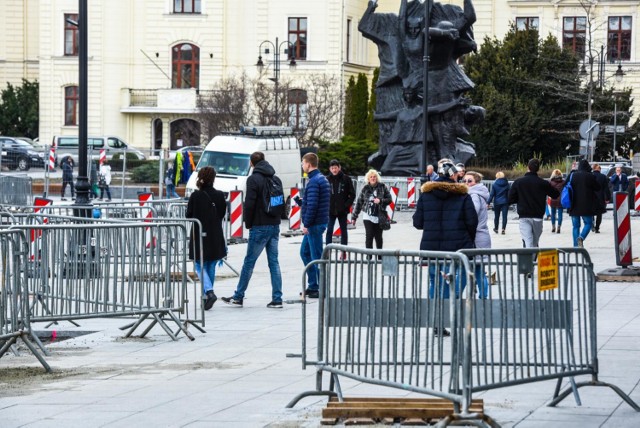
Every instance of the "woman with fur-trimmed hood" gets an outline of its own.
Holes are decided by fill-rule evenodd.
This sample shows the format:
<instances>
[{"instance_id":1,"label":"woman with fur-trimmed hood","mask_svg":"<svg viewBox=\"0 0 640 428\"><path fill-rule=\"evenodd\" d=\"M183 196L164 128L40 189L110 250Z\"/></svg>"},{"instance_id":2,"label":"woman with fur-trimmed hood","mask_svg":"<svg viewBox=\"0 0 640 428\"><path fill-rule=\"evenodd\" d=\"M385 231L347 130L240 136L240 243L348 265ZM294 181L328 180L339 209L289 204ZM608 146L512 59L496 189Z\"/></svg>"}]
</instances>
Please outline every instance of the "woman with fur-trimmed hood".
<instances>
[{"instance_id":1,"label":"woman with fur-trimmed hood","mask_svg":"<svg viewBox=\"0 0 640 428\"><path fill-rule=\"evenodd\" d=\"M456 251L462 249L475 247L475 238L478 225L478 217L466 185L454 182L452 178L456 176L457 170L453 163L446 158L438 162L438 180L424 183L421 188L421 193L413 220L414 227L423 231L419 250L438 251Z\"/></svg>"}]
</instances>

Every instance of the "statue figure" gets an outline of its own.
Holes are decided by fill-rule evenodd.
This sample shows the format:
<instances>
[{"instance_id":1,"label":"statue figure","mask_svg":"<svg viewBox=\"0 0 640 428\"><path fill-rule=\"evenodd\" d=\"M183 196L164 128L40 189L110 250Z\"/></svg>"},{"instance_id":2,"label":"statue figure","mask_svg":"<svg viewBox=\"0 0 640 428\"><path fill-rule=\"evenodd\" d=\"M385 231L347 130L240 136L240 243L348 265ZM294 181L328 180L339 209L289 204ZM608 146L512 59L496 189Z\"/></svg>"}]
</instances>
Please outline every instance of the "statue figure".
<instances>
[{"instance_id":1,"label":"statue figure","mask_svg":"<svg viewBox=\"0 0 640 428\"><path fill-rule=\"evenodd\" d=\"M420 175L419 162L421 157L423 133L423 110L422 106L424 79L424 2L401 0L399 15L374 13L378 2L374 0L369 3L359 27L362 34L377 44L381 66L380 77L376 89L377 101L375 119L379 123L380 135L379 151L370 157L369 162L386 175ZM464 9L454 5L442 4L429 0L428 6L430 11L429 33L428 106L427 156L433 161L445 157L464 163L475 154L473 145L461 139L469 135L468 127L484 119L484 109L478 106L470 106L463 94L474 86L457 62L458 57L477 49L473 39L472 26L476 18L471 0L464 0ZM395 32L390 25L393 20L397 23Z\"/></svg>"}]
</instances>

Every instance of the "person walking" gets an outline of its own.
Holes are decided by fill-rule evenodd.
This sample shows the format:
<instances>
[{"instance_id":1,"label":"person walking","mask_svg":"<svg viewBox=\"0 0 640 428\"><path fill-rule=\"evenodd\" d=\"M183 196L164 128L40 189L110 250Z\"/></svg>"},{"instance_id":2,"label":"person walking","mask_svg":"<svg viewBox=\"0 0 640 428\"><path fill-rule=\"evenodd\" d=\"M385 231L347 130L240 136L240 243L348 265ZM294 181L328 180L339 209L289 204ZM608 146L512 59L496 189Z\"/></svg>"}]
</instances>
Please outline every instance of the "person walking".
<instances>
[{"instance_id":1,"label":"person walking","mask_svg":"<svg viewBox=\"0 0 640 428\"><path fill-rule=\"evenodd\" d=\"M519 226L524 248L539 247L539 239L542 233L543 227L543 221L547 196L554 198L560 197L560 193L547 181L539 177L538 173L540 166L540 161L536 158L529 160L527 167L529 171L523 176L514 181L509 192L508 204L517 204L517 210L519 217Z\"/></svg>"},{"instance_id":2,"label":"person walking","mask_svg":"<svg viewBox=\"0 0 640 428\"><path fill-rule=\"evenodd\" d=\"M67 186L70 186L70 192L72 201L75 199L75 192L73 180L73 160L69 155L63 160L62 167L63 172L62 177L61 200L66 202L65 193Z\"/></svg>"},{"instance_id":3,"label":"person walking","mask_svg":"<svg viewBox=\"0 0 640 428\"><path fill-rule=\"evenodd\" d=\"M600 186L591 171L591 167L588 161L584 159L579 162L577 171L573 172L568 179L571 183L573 194L571 203L571 207L568 212L572 219L573 231L573 243L574 247L584 247L584 241L587 237L593 226L593 218L597 212L597 202L598 198L596 192L600 190ZM580 231L581 221L584 225Z\"/></svg>"},{"instance_id":4,"label":"person walking","mask_svg":"<svg viewBox=\"0 0 640 428\"><path fill-rule=\"evenodd\" d=\"M478 223L474 243L476 248L492 248L491 238L488 227L488 202L490 197L490 193L486 186L481 182L483 177L480 173L473 171L467 171L462 181L468 186L468 193L472 200L478 219ZM480 298L487 298L489 294L489 285L487 277L482 268L482 263L476 261L475 266L475 275L477 287ZM483 261L488 263L488 257L485 256Z\"/></svg>"},{"instance_id":5,"label":"person walking","mask_svg":"<svg viewBox=\"0 0 640 428\"><path fill-rule=\"evenodd\" d=\"M563 208L560 201L560 197L556 198L552 198L550 201L550 209L552 228L552 233L561 233L561 227L563 219ZM565 182L562 173L559 169L554 169L551 174L549 182L560 194L564 188ZM557 226L555 225L557 220Z\"/></svg>"},{"instance_id":6,"label":"person walking","mask_svg":"<svg viewBox=\"0 0 640 428\"><path fill-rule=\"evenodd\" d=\"M352 222L356 222L361 212L363 212L363 222L365 229L365 248L372 249L374 239L378 250L383 248L383 230L378 226L380 210L384 211L387 205L391 204L392 198L390 192L381 180L379 173L375 169L370 169L365 176L365 184L360 193L357 200L352 217Z\"/></svg>"},{"instance_id":7,"label":"person walking","mask_svg":"<svg viewBox=\"0 0 640 428\"><path fill-rule=\"evenodd\" d=\"M278 257L278 250L281 220L279 216L270 215L267 211L266 200L264 196L268 178L281 184L280 180L275 174L275 170L265 159L264 153L258 151L251 154L250 159L250 164L253 170L246 183L246 197L244 203L244 220L246 228L250 230L246 254L236 289L232 297L222 297L223 302L235 307L243 307L243 301L257 260L261 253L266 249L267 261L269 266L272 292L271 301L267 304L268 308L279 309L283 307L282 300L282 277Z\"/></svg>"},{"instance_id":8,"label":"person walking","mask_svg":"<svg viewBox=\"0 0 640 428\"><path fill-rule=\"evenodd\" d=\"M615 173L611 176L610 181L613 186L613 192L623 191L626 192L628 187L629 182L627 175L623 172L621 166L616 166Z\"/></svg>"},{"instance_id":9,"label":"person walking","mask_svg":"<svg viewBox=\"0 0 640 428\"><path fill-rule=\"evenodd\" d=\"M112 178L111 172L111 168L107 160L104 160L99 170L99 178L100 196L99 200L102 201L104 196L105 191L107 194L107 202L111 201L110 185Z\"/></svg>"},{"instance_id":10,"label":"person walking","mask_svg":"<svg viewBox=\"0 0 640 428\"><path fill-rule=\"evenodd\" d=\"M226 214L227 207L224 194L213 187L216 175L215 169L208 166L198 170L196 185L198 189L192 193L189 199L186 212L186 218L198 219L199 223L193 223L189 240L189 259L194 261L196 272L203 286L202 290L205 310L211 309L217 299L214 290L215 275L216 267L227 254L227 247L222 225L223 220ZM201 236L202 240L196 239Z\"/></svg>"},{"instance_id":11,"label":"person walking","mask_svg":"<svg viewBox=\"0 0 640 428\"><path fill-rule=\"evenodd\" d=\"M301 214L302 230L304 235L300 249L300 256L305 266L313 261L321 258L323 249L323 236L329 221L329 216L331 192L331 187L327 178L318 171L318 156L314 153L306 153L302 159L302 167L308 178L301 206ZM307 267L307 286L304 295L310 298L319 298L319 270L316 264Z\"/></svg>"},{"instance_id":12,"label":"person walking","mask_svg":"<svg viewBox=\"0 0 640 428\"><path fill-rule=\"evenodd\" d=\"M326 176L329 182L331 191L329 217L325 241L327 245L332 243L333 233L335 222L338 221L340 228L340 241L341 245L348 245L347 217L355 199L355 190L351 178L342 171L340 163L337 159L330 160L330 173ZM342 257L346 255L343 252Z\"/></svg>"},{"instance_id":13,"label":"person walking","mask_svg":"<svg viewBox=\"0 0 640 428\"><path fill-rule=\"evenodd\" d=\"M167 198L180 198L176 191L175 182L175 178L176 176L174 166L172 162L169 162L165 174L165 180L164 178L166 189L166 194Z\"/></svg>"},{"instance_id":14,"label":"person walking","mask_svg":"<svg viewBox=\"0 0 640 428\"><path fill-rule=\"evenodd\" d=\"M602 221L602 214L606 213L606 206L612 198L609 185L609 181L605 175L601 173L601 166L597 163L592 166L593 174L596 178L596 182L600 185L600 190L596 191L597 201L596 214L595 218L594 233L600 233L600 228Z\"/></svg>"},{"instance_id":15,"label":"person walking","mask_svg":"<svg viewBox=\"0 0 640 428\"><path fill-rule=\"evenodd\" d=\"M508 201L508 194L510 189L510 185L502 171L498 171L495 175L496 179L491 187L491 189L488 204L493 204L494 218L494 227L493 231L497 234L499 225L500 216L502 216L502 234L505 235L506 231L507 218L509 206Z\"/></svg>"},{"instance_id":16,"label":"person walking","mask_svg":"<svg viewBox=\"0 0 640 428\"><path fill-rule=\"evenodd\" d=\"M90 161L90 198L94 199L98 198L98 189L99 191L98 182L98 169L96 161Z\"/></svg>"},{"instance_id":17,"label":"person walking","mask_svg":"<svg viewBox=\"0 0 640 428\"><path fill-rule=\"evenodd\" d=\"M420 244L420 251L442 251L453 252L463 249L475 247L475 240L478 227L478 216L466 185L455 182L459 171L449 159L443 159L438 162L438 170L439 178L435 181L426 182L421 187L421 192L415 212L412 218L414 227L422 232ZM440 267L429 265L429 297L433 299L436 295L436 285L438 285L438 297L445 299L449 298L450 292L447 281L441 280L443 269L447 274L445 265ZM460 294L460 288L464 289L465 282L460 283L459 276L466 277L456 272L455 288L456 296ZM434 327L434 335L450 336L447 330Z\"/></svg>"}]
</instances>

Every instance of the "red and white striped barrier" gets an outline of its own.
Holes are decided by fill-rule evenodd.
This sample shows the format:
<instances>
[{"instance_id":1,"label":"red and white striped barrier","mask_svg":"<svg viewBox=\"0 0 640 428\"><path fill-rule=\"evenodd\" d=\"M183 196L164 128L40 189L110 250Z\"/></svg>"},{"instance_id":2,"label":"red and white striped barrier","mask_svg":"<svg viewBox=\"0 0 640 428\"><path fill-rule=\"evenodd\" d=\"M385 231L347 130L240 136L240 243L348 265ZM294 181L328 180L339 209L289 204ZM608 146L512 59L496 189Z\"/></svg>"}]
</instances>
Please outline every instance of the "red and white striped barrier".
<instances>
[{"instance_id":1,"label":"red and white striped barrier","mask_svg":"<svg viewBox=\"0 0 640 428\"><path fill-rule=\"evenodd\" d=\"M334 226L332 236L335 237L341 237L341 230L340 226L339 221L336 220L334 224Z\"/></svg>"},{"instance_id":2,"label":"red and white striped barrier","mask_svg":"<svg viewBox=\"0 0 640 428\"><path fill-rule=\"evenodd\" d=\"M46 198L36 197L34 200L34 213L38 213L42 211L42 208L52 205L53 201ZM30 234L31 254L30 256L31 260L34 260L36 251L33 245L34 242L42 236L42 230L37 230L31 229ZM44 217L42 220L43 225L48 223L48 217Z\"/></svg>"},{"instance_id":3,"label":"red and white striped barrier","mask_svg":"<svg viewBox=\"0 0 640 428\"><path fill-rule=\"evenodd\" d=\"M301 226L301 207L297 205L293 200L298 196L300 191L297 187L293 187L295 188L291 188L290 198L290 202L289 223L289 230L300 230Z\"/></svg>"},{"instance_id":4,"label":"red and white striped barrier","mask_svg":"<svg viewBox=\"0 0 640 428\"><path fill-rule=\"evenodd\" d=\"M244 239L243 216L243 192L236 190L230 192L230 238L239 239Z\"/></svg>"},{"instance_id":5,"label":"red and white striped barrier","mask_svg":"<svg viewBox=\"0 0 640 428\"><path fill-rule=\"evenodd\" d=\"M390 220L393 220L393 218L397 201L399 190L399 188L394 186L390 186L390 191L392 199L391 203L386 207L386 209L388 216Z\"/></svg>"},{"instance_id":6,"label":"red and white striped barrier","mask_svg":"<svg viewBox=\"0 0 640 428\"><path fill-rule=\"evenodd\" d=\"M613 198L614 204L614 220L615 234L616 260L616 265L626 268L632 264L632 255L631 226L629 213L628 192L614 192Z\"/></svg>"},{"instance_id":7,"label":"red and white striped barrier","mask_svg":"<svg viewBox=\"0 0 640 428\"><path fill-rule=\"evenodd\" d=\"M407 179L408 183L407 196L407 202L408 208L414 208L416 207L416 203L415 180L412 176Z\"/></svg>"},{"instance_id":8,"label":"red and white striped barrier","mask_svg":"<svg viewBox=\"0 0 640 428\"><path fill-rule=\"evenodd\" d=\"M141 210L141 213L145 219L144 222L150 222L153 217L153 211L149 207L149 201L153 201L153 193L142 193L138 195L139 205L145 209ZM156 246L155 237L152 238L150 228L147 227L145 230L145 236L146 248L152 248Z\"/></svg>"},{"instance_id":9,"label":"red and white striped barrier","mask_svg":"<svg viewBox=\"0 0 640 428\"><path fill-rule=\"evenodd\" d=\"M50 149L49 153L49 157L48 166L49 170L51 171L55 170L55 148L53 145Z\"/></svg>"},{"instance_id":10,"label":"red and white striped barrier","mask_svg":"<svg viewBox=\"0 0 640 428\"><path fill-rule=\"evenodd\" d=\"M640 179L636 180L635 181L635 186L634 205L634 210L636 211L640 211Z\"/></svg>"},{"instance_id":11,"label":"red and white striped barrier","mask_svg":"<svg viewBox=\"0 0 640 428\"><path fill-rule=\"evenodd\" d=\"M102 165L106 160L106 153L105 149L101 149L100 151L99 160L99 164Z\"/></svg>"}]
</instances>

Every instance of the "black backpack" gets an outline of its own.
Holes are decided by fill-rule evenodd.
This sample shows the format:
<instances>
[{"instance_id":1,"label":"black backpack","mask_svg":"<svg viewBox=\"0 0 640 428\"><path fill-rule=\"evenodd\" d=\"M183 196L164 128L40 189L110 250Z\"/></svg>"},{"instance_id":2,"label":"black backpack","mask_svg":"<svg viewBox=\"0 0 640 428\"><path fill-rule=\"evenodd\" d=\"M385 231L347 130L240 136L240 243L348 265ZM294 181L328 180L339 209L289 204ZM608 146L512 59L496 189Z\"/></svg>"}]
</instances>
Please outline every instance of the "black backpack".
<instances>
[{"instance_id":1,"label":"black backpack","mask_svg":"<svg viewBox=\"0 0 640 428\"><path fill-rule=\"evenodd\" d=\"M263 193L264 210L267 215L275 217L280 217L285 213L284 195L282 183L280 179L275 175L272 177L265 177L265 183Z\"/></svg>"}]
</instances>

